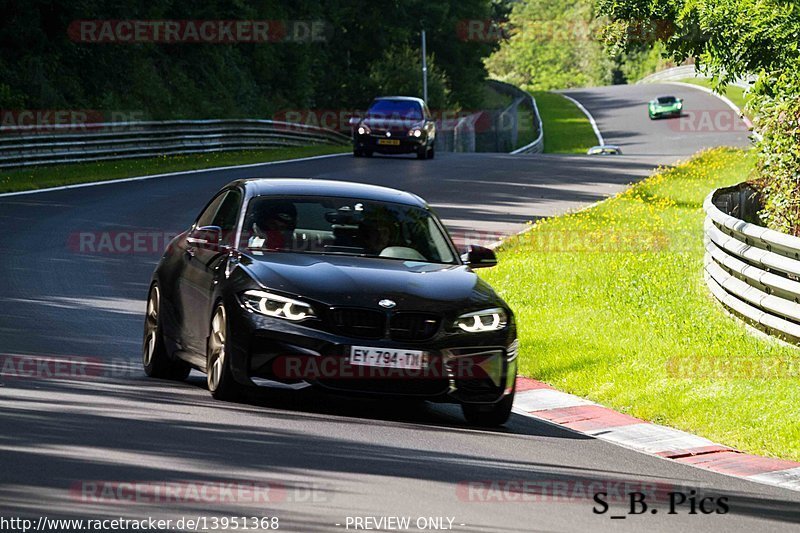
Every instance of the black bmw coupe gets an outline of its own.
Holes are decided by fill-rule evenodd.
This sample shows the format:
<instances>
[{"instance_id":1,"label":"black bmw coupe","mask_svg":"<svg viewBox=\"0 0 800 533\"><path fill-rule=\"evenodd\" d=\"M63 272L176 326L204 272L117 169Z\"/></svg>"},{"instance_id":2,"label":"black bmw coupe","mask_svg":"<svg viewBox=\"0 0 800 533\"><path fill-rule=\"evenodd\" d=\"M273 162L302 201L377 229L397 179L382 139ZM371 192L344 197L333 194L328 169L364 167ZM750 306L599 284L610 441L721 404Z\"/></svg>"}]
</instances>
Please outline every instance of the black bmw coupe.
<instances>
[{"instance_id":1,"label":"black bmw coupe","mask_svg":"<svg viewBox=\"0 0 800 533\"><path fill-rule=\"evenodd\" d=\"M444 226L423 200L413 194L387 188L353 183L306 179L248 179L231 182L212 198L189 229L172 240L153 274L148 296L143 347L143 365L148 376L184 380L192 367L206 373L209 391L217 399L233 399L249 386L271 382L314 385L338 392L413 397L427 400L459 403L469 423L488 426L503 424L510 415L515 389L517 345L514 316L510 308L472 269L497 264L493 251L476 246L460 257Z\"/></svg>"}]
</instances>

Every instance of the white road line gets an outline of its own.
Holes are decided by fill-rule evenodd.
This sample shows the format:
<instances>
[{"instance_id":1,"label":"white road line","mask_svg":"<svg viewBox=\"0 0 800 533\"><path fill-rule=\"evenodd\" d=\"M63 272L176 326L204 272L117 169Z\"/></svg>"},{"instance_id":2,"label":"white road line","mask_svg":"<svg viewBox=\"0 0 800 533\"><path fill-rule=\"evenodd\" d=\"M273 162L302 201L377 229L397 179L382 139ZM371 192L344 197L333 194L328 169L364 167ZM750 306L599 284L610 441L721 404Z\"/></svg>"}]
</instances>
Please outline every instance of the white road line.
<instances>
[{"instance_id":1,"label":"white road line","mask_svg":"<svg viewBox=\"0 0 800 533\"><path fill-rule=\"evenodd\" d=\"M746 117L738 106L725 96L717 93L708 88L698 85L683 82L671 81L665 81L660 83L676 85L689 88L696 89L714 96L721 100L739 115L748 128L752 128L753 126L751 121Z\"/></svg>"},{"instance_id":2,"label":"white road line","mask_svg":"<svg viewBox=\"0 0 800 533\"><path fill-rule=\"evenodd\" d=\"M338 153L334 154L330 154L293 159L238 165L215 167L174 172L133 177L129 178L115 179L62 186L6 193L0 194L0 198L7 197L27 195L80 188L123 183L142 181L158 178L207 172L222 170L230 170L266 166L315 160L350 155L349 153Z\"/></svg>"},{"instance_id":3,"label":"white road line","mask_svg":"<svg viewBox=\"0 0 800 533\"><path fill-rule=\"evenodd\" d=\"M800 490L800 467L791 469L769 472L767 473L748 476L744 479L777 486L793 490Z\"/></svg>"},{"instance_id":4,"label":"white road line","mask_svg":"<svg viewBox=\"0 0 800 533\"><path fill-rule=\"evenodd\" d=\"M649 423L642 423L590 431L586 433L600 439L616 443L626 447L653 454L664 452L711 446L716 444L705 438L674 429Z\"/></svg>"},{"instance_id":5,"label":"white road line","mask_svg":"<svg viewBox=\"0 0 800 533\"><path fill-rule=\"evenodd\" d=\"M587 405L595 405L594 402L566 393L550 389L537 389L517 393L514 402L514 408L520 410L527 412L533 412L554 409Z\"/></svg>"},{"instance_id":6,"label":"white road line","mask_svg":"<svg viewBox=\"0 0 800 533\"><path fill-rule=\"evenodd\" d=\"M603 137L593 116L580 102L564 93L558 93L565 97L573 103L585 114L589 121L597 138L599 146L605 144Z\"/></svg>"}]
</instances>

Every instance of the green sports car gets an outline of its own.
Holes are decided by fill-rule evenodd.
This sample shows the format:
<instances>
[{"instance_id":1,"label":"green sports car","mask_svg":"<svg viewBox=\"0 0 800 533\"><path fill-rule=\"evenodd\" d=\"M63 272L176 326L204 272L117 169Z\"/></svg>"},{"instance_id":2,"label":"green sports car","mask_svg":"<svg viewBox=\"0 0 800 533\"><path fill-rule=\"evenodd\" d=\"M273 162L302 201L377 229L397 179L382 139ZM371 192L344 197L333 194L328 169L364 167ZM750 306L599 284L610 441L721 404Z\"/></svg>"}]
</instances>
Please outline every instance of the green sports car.
<instances>
[{"instance_id":1,"label":"green sports car","mask_svg":"<svg viewBox=\"0 0 800 533\"><path fill-rule=\"evenodd\" d=\"M660 96L655 99L650 101L648 105L648 115L651 120L667 116L680 116L683 108L683 100L672 96Z\"/></svg>"}]
</instances>

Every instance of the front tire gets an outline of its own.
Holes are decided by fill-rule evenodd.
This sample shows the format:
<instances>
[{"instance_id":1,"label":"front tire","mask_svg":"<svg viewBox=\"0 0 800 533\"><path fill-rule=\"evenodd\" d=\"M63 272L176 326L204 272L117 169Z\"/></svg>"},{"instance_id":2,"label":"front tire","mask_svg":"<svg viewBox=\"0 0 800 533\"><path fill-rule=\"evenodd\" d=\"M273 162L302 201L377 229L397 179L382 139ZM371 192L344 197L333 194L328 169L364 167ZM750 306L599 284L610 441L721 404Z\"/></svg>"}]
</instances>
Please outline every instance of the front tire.
<instances>
[{"instance_id":1,"label":"front tire","mask_svg":"<svg viewBox=\"0 0 800 533\"><path fill-rule=\"evenodd\" d=\"M223 304L219 302L214 311L211 321L210 333L207 343L207 358L206 371L208 388L213 398L220 400L233 400L239 398L240 388L233 378L230 367L229 351L227 341L229 334L226 311Z\"/></svg>"},{"instance_id":2,"label":"front tire","mask_svg":"<svg viewBox=\"0 0 800 533\"><path fill-rule=\"evenodd\" d=\"M501 426L507 422L510 417L514 399L515 393L513 392L496 403L490 405L462 404L462 411L467 422L473 425L483 427L496 427Z\"/></svg>"},{"instance_id":3,"label":"front tire","mask_svg":"<svg viewBox=\"0 0 800 533\"><path fill-rule=\"evenodd\" d=\"M161 298L160 287L156 284L152 284L148 298L144 329L142 357L142 361L145 372L149 377L182 381L189 375L190 366L181 360L171 358L168 353L163 336L161 317Z\"/></svg>"},{"instance_id":4,"label":"front tire","mask_svg":"<svg viewBox=\"0 0 800 533\"><path fill-rule=\"evenodd\" d=\"M417 159L422 160L424 160L428 158L428 147L426 146L421 146L417 151Z\"/></svg>"}]
</instances>

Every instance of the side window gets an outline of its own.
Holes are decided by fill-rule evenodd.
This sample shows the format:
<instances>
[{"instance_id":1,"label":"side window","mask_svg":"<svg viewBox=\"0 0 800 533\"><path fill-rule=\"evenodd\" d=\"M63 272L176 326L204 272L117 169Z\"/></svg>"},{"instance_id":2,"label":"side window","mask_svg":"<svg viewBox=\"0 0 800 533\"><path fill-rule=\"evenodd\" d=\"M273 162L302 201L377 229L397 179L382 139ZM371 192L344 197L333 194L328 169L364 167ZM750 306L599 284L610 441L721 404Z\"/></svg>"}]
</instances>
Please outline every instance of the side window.
<instances>
[{"instance_id":1,"label":"side window","mask_svg":"<svg viewBox=\"0 0 800 533\"><path fill-rule=\"evenodd\" d=\"M220 227L222 230L222 244L226 244L230 245L234 242L236 226L241 207L241 193L237 190L231 190L225 196L213 220L211 225Z\"/></svg>"},{"instance_id":2,"label":"side window","mask_svg":"<svg viewBox=\"0 0 800 533\"><path fill-rule=\"evenodd\" d=\"M225 196L219 209L214 217L211 225L220 227L225 232L229 232L235 230L238 217L241 205L241 193L237 190L230 190Z\"/></svg>"},{"instance_id":3,"label":"side window","mask_svg":"<svg viewBox=\"0 0 800 533\"><path fill-rule=\"evenodd\" d=\"M221 204L227 193L221 193L214 198L208 205L198 218L196 225L198 227L209 226L214 225L213 221Z\"/></svg>"}]
</instances>

